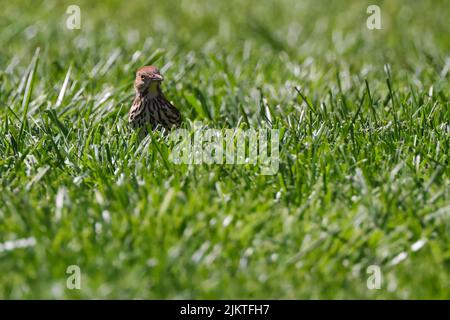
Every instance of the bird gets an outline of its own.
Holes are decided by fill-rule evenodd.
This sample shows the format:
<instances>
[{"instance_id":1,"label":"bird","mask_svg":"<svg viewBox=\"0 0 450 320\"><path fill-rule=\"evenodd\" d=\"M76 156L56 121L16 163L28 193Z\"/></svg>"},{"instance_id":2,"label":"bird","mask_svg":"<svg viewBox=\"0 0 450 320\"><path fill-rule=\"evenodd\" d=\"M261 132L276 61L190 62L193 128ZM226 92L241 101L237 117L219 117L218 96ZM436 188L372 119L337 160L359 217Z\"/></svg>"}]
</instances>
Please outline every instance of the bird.
<instances>
[{"instance_id":1,"label":"bird","mask_svg":"<svg viewBox=\"0 0 450 320\"><path fill-rule=\"evenodd\" d=\"M161 83L164 79L157 67L153 66L146 66L139 68L136 72L136 76L134 84L135 93L135 97L128 115L129 125L134 129L140 131L139 136L144 138L148 133L148 127L152 130L159 128L169 130L175 127L179 127L181 123L181 116L179 110L167 100L161 88Z\"/></svg>"}]
</instances>

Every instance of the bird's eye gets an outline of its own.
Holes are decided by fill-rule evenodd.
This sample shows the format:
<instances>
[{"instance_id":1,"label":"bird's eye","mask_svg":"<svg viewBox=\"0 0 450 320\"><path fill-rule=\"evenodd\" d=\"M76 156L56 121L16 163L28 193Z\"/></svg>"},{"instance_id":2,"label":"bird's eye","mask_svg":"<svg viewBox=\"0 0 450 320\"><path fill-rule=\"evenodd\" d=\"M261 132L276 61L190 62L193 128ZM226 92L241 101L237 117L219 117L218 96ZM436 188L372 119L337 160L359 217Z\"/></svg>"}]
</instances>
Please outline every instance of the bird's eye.
<instances>
[{"instance_id":1,"label":"bird's eye","mask_svg":"<svg viewBox=\"0 0 450 320\"><path fill-rule=\"evenodd\" d=\"M141 75L141 80L144 81L145 80L145 76L143 75Z\"/></svg>"}]
</instances>

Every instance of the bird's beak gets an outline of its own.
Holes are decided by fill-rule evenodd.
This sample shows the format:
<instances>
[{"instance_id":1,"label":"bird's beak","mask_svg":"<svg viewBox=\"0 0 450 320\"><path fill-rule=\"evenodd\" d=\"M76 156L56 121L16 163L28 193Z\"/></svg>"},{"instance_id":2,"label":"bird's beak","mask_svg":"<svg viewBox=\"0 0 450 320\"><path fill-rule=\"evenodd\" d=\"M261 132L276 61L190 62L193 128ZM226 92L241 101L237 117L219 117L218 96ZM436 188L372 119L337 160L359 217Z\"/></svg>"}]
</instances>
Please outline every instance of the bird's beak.
<instances>
[{"instance_id":1,"label":"bird's beak","mask_svg":"<svg viewBox=\"0 0 450 320\"><path fill-rule=\"evenodd\" d=\"M162 81L164 80L163 76L162 76L159 74L154 74L152 78L150 79L153 81Z\"/></svg>"}]
</instances>

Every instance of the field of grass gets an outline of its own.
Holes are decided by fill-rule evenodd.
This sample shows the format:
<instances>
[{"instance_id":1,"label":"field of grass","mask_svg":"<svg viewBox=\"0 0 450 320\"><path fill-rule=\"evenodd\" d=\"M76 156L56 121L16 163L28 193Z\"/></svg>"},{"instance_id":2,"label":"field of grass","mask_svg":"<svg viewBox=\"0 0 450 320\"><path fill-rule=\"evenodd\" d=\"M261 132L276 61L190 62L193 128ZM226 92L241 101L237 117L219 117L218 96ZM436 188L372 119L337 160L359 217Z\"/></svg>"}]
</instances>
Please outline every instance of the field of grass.
<instances>
[{"instance_id":1,"label":"field of grass","mask_svg":"<svg viewBox=\"0 0 450 320\"><path fill-rule=\"evenodd\" d=\"M20 1L1 1L0 24L0 298L256 298L315 299L450 298L450 175L449 158L450 116L450 61L449 12L447 1L236 1L55 1ZM141 143L127 125L127 113L132 103L134 70L149 63L159 66L165 78L162 89L181 111L186 129L196 120L213 128L275 128L280 130L280 167L276 175L261 175L256 165L177 165L167 160L171 144L158 132ZM366 26L368 4L381 6L382 30L369 30ZM66 268L72 264L81 267L81 290L66 289ZM66 28L66 8L74 3L81 7L81 30ZM381 290L367 289L368 266L379 265L383 278Z\"/></svg>"}]
</instances>

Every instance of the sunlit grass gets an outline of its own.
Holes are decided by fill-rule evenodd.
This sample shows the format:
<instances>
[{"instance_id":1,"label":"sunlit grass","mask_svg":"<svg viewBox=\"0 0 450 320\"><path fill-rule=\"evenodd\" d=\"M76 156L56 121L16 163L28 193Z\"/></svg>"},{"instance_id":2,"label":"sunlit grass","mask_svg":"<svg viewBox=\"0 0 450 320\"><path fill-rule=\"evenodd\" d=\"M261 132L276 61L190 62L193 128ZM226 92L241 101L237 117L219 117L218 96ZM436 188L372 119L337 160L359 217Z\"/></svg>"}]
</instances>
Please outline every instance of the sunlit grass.
<instances>
[{"instance_id":1,"label":"sunlit grass","mask_svg":"<svg viewBox=\"0 0 450 320\"><path fill-rule=\"evenodd\" d=\"M0 298L419 298L450 298L450 255L449 105L450 39L446 27L450 19L445 1L421 1L413 6L407 1L378 2L382 11L383 30L369 31L365 26L367 4L359 1L262 1L191 1L167 3L111 1L105 4L80 1L82 19L81 30L68 30L65 25L67 1L19 2L4 3L0 16L0 227ZM181 111L187 128L196 120L215 128L260 128L270 126L281 130L280 167L276 175L262 176L254 166L178 165L166 161L171 146L159 132L142 142L128 129L126 115L132 101L134 70L145 64L157 64L165 76L164 91ZM381 290L368 291L366 268L371 265L379 265L384 278ZM67 266L79 265L82 273L82 290L66 289ZM270 112L271 122L264 115Z\"/></svg>"}]
</instances>

